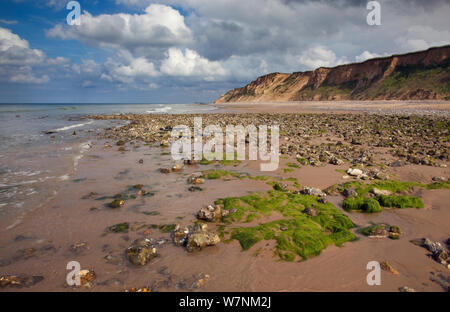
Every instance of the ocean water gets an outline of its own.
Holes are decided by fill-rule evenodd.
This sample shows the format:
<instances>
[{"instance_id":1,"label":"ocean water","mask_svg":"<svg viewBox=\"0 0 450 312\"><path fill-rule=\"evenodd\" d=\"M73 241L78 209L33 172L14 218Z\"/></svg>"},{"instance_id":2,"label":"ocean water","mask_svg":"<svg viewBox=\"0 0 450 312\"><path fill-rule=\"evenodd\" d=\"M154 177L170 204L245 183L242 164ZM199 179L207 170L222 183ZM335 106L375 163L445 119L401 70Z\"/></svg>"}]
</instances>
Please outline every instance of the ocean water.
<instances>
[{"instance_id":1,"label":"ocean water","mask_svg":"<svg viewBox=\"0 0 450 312\"><path fill-rule=\"evenodd\" d=\"M61 182L69 180L72 174L76 171L79 161L90 147L91 140L95 140L98 131L108 127L117 127L123 125L124 121L106 120L89 120L85 115L132 113L145 114L174 113L202 113L214 111L215 107L209 105L191 104L13 104L0 104L0 220L11 217L15 220L7 228L13 228L28 211L38 208L55 195Z\"/></svg>"}]
</instances>

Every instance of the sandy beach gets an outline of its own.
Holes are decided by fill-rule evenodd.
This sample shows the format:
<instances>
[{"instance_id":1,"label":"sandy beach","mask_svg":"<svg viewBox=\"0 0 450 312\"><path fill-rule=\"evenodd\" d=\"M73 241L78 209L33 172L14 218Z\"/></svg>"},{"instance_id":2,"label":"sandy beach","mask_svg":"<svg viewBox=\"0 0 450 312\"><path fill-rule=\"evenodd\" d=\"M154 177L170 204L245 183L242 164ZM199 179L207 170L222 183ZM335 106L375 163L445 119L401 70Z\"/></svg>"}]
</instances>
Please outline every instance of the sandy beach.
<instances>
[{"instance_id":1,"label":"sandy beach","mask_svg":"<svg viewBox=\"0 0 450 312\"><path fill-rule=\"evenodd\" d=\"M194 115L139 115L95 116L99 119L115 118L132 121L125 126L100 132L89 141L89 147L67 180L59 183L57 192L42 205L27 214L17 222L10 218L0 220L0 265L2 274L23 277L21 287L2 287L1 291L123 291L145 287L154 291L395 291L405 286L418 291L448 291L450 274L447 266L435 260L426 248L413 244L411 240L426 238L444 245L450 235L450 220L448 179L450 175L447 141L441 139L448 135L448 129L435 126L448 120L447 115L423 114L417 119L418 132L407 132L409 119L401 119L398 146L409 146L407 142L424 140L424 136L414 137L424 131L435 137L436 159L426 164L393 154L392 150L370 140L377 137L371 130L370 118L358 111L351 114L317 112L313 115L287 114L291 109L298 112L299 104L287 104L280 109L273 105L258 105L259 114L238 115L224 112L202 115L206 121L233 122L233 118L246 122L262 120L279 122L283 117L286 123L281 125L282 156L277 171L264 173L259 170L259 161L209 162L185 166L178 172L162 173L160 168L172 168L176 163L170 155L170 148L159 144L168 136L167 125L175 126L182 120L190 120ZM355 237L339 246L330 244L318 255L303 259L298 255L288 261L280 259L280 247L275 239L261 239L244 251L238 239L232 239L228 234L240 227L255 228L287 217L275 209L251 219L229 222L222 221L208 222L208 231L221 234L221 243L192 252L173 243L174 225L191 226L198 222L196 213L219 199L277 192L286 196L312 197L320 212L319 197L296 194L307 186L325 191L327 204L332 206L354 223L350 231ZM424 208L385 208L379 213L343 210L344 194L330 190L330 186L353 182L368 185L385 181L398 181L417 184L396 194L420 197ZM126 250L136 239L150 238L159 255L141 266L130 263ZM95 272L95 279L83 287L71 287L66 284L66 264L77 260L83 268ZM401 239L373 238L362 234L360 230L374 224L390 224L401 228ZM368 286L366 264L371 261L387 262L398 274L383 270L381 286ZM301 162L301 151L282 152L287 140L306 150L326 148L330 150L329 156ZM344 135L338 125L344 120L352 127L358 117L368 132L358 133L366 140L361 144ZM327 131L312 131L306 129L297 137L289 134L300 130L304 121L320 127L320 119L332 124ZM206 180L197 186L202 189L193 192L187 178L197 172ZM121 208L113 209L108 205L118 194L128 194ZM348 168L359 168L367 174L367 179L346 174ZM251 110L250 106L240 105L220 106L224 109ZM140 137L142 128L152 133L151 127L157 129L155 137ZM394 122L389 112L375 116L384 122ZM448 110L448 104L441 103L432 105L432 111ZM111 227L125 222L126 230L114 232ZM368 159L355 157L362 151L371 151ZM333 149L340 140L346 145L340 150ZM276 115L264 113L276 109L284 113ZM210 174L218 170L224 174L214 178ZM331 154L335 154L341 161L333 163ZM309 104L309 110L325 104ZM427 187L439 179L438 187ZM421 155L420 147L410 151ZM137 194L136 185L146 192ZM282 185L282 190L277 191L276 185ZM385 123L387 129L395 124ZM309 133L307 140L300 139ZM295 122L300 128L291 127Z\"/></svg>"}]
</instances>

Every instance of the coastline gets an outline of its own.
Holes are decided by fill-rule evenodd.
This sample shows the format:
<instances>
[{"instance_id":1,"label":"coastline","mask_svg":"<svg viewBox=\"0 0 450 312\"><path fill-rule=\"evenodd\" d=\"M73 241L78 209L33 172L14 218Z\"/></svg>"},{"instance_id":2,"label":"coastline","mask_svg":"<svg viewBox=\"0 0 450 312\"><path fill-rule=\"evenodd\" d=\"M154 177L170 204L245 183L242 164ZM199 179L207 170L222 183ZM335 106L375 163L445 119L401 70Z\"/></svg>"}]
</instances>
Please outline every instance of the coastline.
<instances>
[{"instance_id":1,"label":"coastline","mask_svg":"<svg viewBox=\"0 0 450 312\"><path fill-rule=\"evenodd\" d=\"M243 112L260 112L299 113L319 113L323 112L336 113L351 113L406 114L422 115L425 114L443 114L448 115L450 112L450 101L436 101L432 100L426 101L402 101L398 100L382 101L360 101L355 100L351 101L310 101L288 102L242 102L216 103L212 104L220 109Z\"/></svg>"},{"instance_id":2,"label":"coastline","mask_svg":"<svg viewBox=\"0 0 450 312\"><path fill-rule=\"evenodd\" d=\"M265 194L274 188L267 181L229 176L206 180L200 192L190 192L187 180L192 173L210 170L223 170L253 177L262 175L257 162L220 163L216 162L184 167L183 171L168 174L160 173L159 168L169 168L175 164L170 155L170 148L160 146L170 133L159 129L190 121L195 114L171 115L101 115L94 118L130 120L128 124L119 128L100 131L70 177L61 183L59 193L46 204L29 213L19 225L1 234L0 265L5 273L44 277L42 281L21 291L121 291L148 286L153 291L396 291L405 285L420 291L445 291L448 286L448 268L430 258L426 249L412 244L410 240L425 237L440 241L447 239L450 235L446 221L450 219L449 189L425 189L416 186L407 194L422 197L424 209L385 209L376 215L342 210L343 195L338 194L328 195L327 200L358 226L351 230L359 240L346 242L341 246L328 245L319 255L306 260L282 261L274 254L276 241L263 239L244 252L237 240L224 240L215 246L191 253L173 244L170 231L162 231L150 225L192 224L197 221L195 214L201 208L221 198L243 196L260 192ZM273 104L254 110L254 114L236 114L236 110L251 111L252 105L232 106L214 104L225 111L202 115L206 123L241 123L284 122L288 126L280 141L286 143L286 138L300 149L284 153L277 171L265 174L280 183L286 183L290 192L300 189L293 181L297 181L299 185L325 189L333 185L353 181L372 184L380 179L361 180L345 175L347 168L359 167L368 172L374 168L398 181L428 184L436 177L450 178L449 159L439 159L434 163L420 164L421 147L426 148L427 130L435 131L427 137L443 137L446 133L429 121L448 122L447 115L424 114L413 121L383 114L370 117L360 111L344 114L350 108L329 115L317 107L300 108L296 105L280 110ZM396 143L400 147L411 141L425 143L413 148L420 163L416 164L401 157L401 166L390 166L399 159L385 147L375 147L376 134L371 131L375 123L384 124L392 131L397 131L399 121L401 126ZM125 251L134 240L144 236L157 240L159 256L144 266L133 266L126 258ZM72 288L65 285L66 263L73 260L79 261L83 268L95 270L96 280L90 287ZM403 234L399 240L369 238L357 232L371 222L394 224L402 228ZM397 275L382 271L382 286L372 287L366 284L366 263L373 260L388 261L401 274ZM108 207L109 198L140 183L152 196L126 200L124 206L118 209ZM250 227L280 219L279 213L275 211L251 221L232 225ZM325 148L344 161L338 165L330 164L331 157L324 161L320 157ZM111 233L104 230L125 221L131 226L125 233ZM363 128L358 135L364 144L351 144L353 136L343 136L349 129ZM296 154L309 149L309 165L296 162ZM208 223L208 230L220 232L220 223ZM360 153L370 150L370 160L363 160ZM437 150L448 149L448 142L441 143ZM340 140L347 148L334 150ZM330 125L326 132L317 131L326 124ZM319 114L307 115L293 113L304 113L310 110ZM409 132L411 124L417 127L417 132ZM155 134L145 138L146 132ZM124 139L124 145L117 143Z\"/></svg>"}]
</instances>

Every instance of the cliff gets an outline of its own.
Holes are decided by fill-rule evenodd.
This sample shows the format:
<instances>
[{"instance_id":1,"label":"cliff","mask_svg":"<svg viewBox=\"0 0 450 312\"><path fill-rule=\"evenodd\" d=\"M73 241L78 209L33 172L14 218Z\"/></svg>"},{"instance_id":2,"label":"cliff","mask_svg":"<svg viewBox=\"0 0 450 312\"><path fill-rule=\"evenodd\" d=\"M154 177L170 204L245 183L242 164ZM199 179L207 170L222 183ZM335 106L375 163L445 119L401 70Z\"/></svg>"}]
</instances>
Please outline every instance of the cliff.
<instances>
[{"instance_id":1,"label":"cliff","mask_svg":"<svg viewBox=\"0 0 450 312\"><path fill-rule=\"evenodd\" d=\"M221 96L215 103L238 102L271 102L294 101L336 100L450 100L450 45L441 47L431 48L425 51L372 59L360 63L356 63L329 68L322 67L313 71L297 72L291 74L275 73L262 76L244 87L232 90Z\"/></svg>"}]
</instances>

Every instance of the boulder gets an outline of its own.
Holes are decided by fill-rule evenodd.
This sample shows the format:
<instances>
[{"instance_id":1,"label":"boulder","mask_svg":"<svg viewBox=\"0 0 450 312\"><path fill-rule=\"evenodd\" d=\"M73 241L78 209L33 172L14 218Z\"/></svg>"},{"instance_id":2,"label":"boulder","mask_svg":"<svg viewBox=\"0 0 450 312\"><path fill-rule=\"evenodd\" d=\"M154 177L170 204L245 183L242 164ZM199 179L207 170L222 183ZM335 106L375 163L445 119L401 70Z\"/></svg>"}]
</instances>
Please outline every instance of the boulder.
<instances>
[{"instance_id":1,"label":"boulder","mask_svg":"<svg viewBox=\"0 0 450 312\"><path fill-rule=\"evenodd\" d=\"M359 169L356 168L352 169L354 168L349 168L346 172L348 175L353 176L359 177L359 176L363 175L363 171Z\"/></svg>"},{"instance_id":2,"label":"boulder","mask_svg":"<svg viewBox=\"0 0 450 312\"><path fill-rule=\"evenodd\" d=\"M180 225L176 225L175 229L172 235L174 242L177 246L183 246L186 244L187 240L188 237L191 232L191 229L188 227L181 227Z\"/></svg>"},{"instance_id":3,"label":"boulder","mask_svg":"<svg viewBox=\"0 0 450 312\"><path fill-rule=\"evenodd\" d=\"M152 259L157 256L157 252L156 248L154 248L151 239L146 238L136 240L126 251L126 254L129 261L135 265L144 265L148 263Z\"/></svg>"},{"instance_id":4,"label":"boulder","mask_svg":"<svg viewBox=\"0 0 450 312\"><path fill-rule=\"evenodd\" d=\"M317 188L308 187L304 187L304 188L301 192L302 194L307 195L315 196L320 197L326 197L326 194L321 190Z\"/></svg>"},{"instance_id":5,"label":"boulder","mask_svg":"<svg viewBox=\"0 0 450 312\"><path fill-rule=\"evenodd\" d=\"M205 179L200 177L196 175L192 175L188 178L188 182L189 184L200 185L205 183Z\"/></svg>"},{"instance_id":6,"label":"boulder","mask_svg":"<svg viewBox=\"0 0 450 312\"><path fill-rule=\"evenodd\" d=\"M220 241L220 239L218 235L214 233L206 231L206 229L199 229L190 235L188 237L186 245L187 250L190 252L203 249L204 247L217 245Z\"/></svg>"},{"instance_id":7,"label":"boulder","mask_svg":"<svg viewBox=\"0 0 450 312\"><path fill-rule=\"evenodd\" d=\"M388 196L392 194L392 192L388 190L382 190L377 188L373 188L371 191L373 194L377 196L384 195Z\"/></svg>"},{"instance_id":8,"label":"boulder","mask_svg":"<svg viewBox=\"0 0 450 312\"><path fill-rule=\"evenodd\" d=\"M172 172L181 172L184 168L185 167L181 164L177 164L172 167Z\"/></svg>"},{"instance_id":9,"label":"boulder","mask_svg":"<svg viewBox=\"0 0 450 312\"><path fill-rule=\"evenodd\" d=\"M160 171L161 173L168 174L172 172L172 169L170 168L161 168Z\"/></svg>"},{"instance_id":10,"label":"boulder","mask_svg":"<svg viewBox=\"0 0 450 312\"><path fill-rule=\"evenodd\" d=\"M198 219L210 222L217 221L221 219L226 214L226 211L224 215L222 207L221 205L209 205L208 207L204 207L199 210L197 214Z\"/></svg>"},{"instance_id":11,"label":"boulder","mask_svg":"<svg viewBox=\"0 0 450 312\"><path fill-rule=\"evenodd\" d=\"M316 209L312 208L305 208L307 209L303 210L303 214L304 213L312 217L318 216L317 215L318 213Z\"/></svg>"},{"instance_id":12,"label":"boulder","mask_svg":"<svg viewBox=\"0 0 450 312\"><path fill-rule=\"evenodd\" d=\"M391 273L395 275L399 275L398 271L393 268L388 262L385 261L380 264L380 265L382 269Z\"/></svg>"},{"instance_id":13,"label":"boulder","mask_svg":"<svg viewBox=\"0 0 450 312\"><path fill-rule=\"evenodd\" d=\"M344 162L335 156L332 156L329 162L330 164L337 165L342 165Z\"/></svg>"},{"instance_id":14,"label":"boulder","mask_svg":"<svg viewBox=\"0 0 450 312\"><path fill-rule=\"evenodd\" d=\"M354 188L347 188L342 191L343 196L348 197L357 197L358 195L358 194Z\"/></svg>"},{"instance_id":15,"label":"boulder","mask_svg":"<svg viewBox=\"0 0 450 312\"><path fill-rule=\"evenodd\" d=\"M94 281L96 277L95 272L92 270L81 270L79 273L81 286L85 286L89 287L91 285L90 283Z\"/></svg>"},{"instance_id":16,"label":"boulder","mask_svg":"<svg viewBox=\"0 0 450 312\"><path fill-rule=\"evenodd\" d=\"M111 208L114 209L115 209L119 208L123 206L125 202L123 200L117 199L107 205Z\"/></svg>"}]
</instances>

